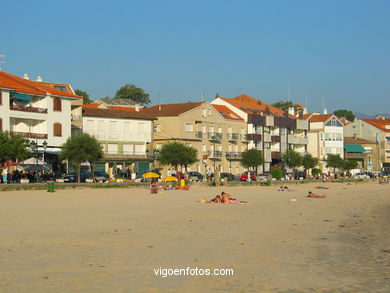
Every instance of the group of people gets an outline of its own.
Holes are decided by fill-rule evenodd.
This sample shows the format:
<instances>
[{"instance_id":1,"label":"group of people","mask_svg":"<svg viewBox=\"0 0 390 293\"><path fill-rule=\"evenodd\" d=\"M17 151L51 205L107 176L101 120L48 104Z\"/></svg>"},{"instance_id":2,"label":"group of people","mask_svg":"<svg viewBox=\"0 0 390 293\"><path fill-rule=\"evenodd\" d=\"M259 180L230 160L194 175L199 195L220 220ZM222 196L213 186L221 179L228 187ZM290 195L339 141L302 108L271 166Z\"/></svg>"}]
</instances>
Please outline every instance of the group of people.
<instances>
[{"instance_id":1,"label":"group of people","mask_svg":"<svg viewBox=\"0 0 390 293\"><path fill-rule=\"evenodd\" d=\"M23 171L20 171L20 172L16 169L12 171L11 172L8 168L4 168L1 172L1 179L2 183L6 184L15 183L20 183L20 179L25 175Z\"/></svg>"},{"instance_id":2,"label":"group of people","mask_svg":"<svg viewBox=\"0 0 390 293\"><path fill-rule=\"evenodd\" d=\"M5 184L20 183L22 178L28 179L29 183L33 183L45 181L55 178L55 174L53 173L45 173L41 170L37 172L38 171L31 170L25 171L16 169L12 170L12 171L7 168L3 168L1 171L1 175L0 179L1 183Z\"/></svg>"},{"instance_id":3,"label":"group of people","mask_svg":"<svg viewBox=\"0 0 390 293\"><path fill-rule=\"evenodd\" d=\"M223 191L222 191L220 195L218 195L212 199L208 201L205 202L208 203L214 203L231 204L235 204L248 203L245 201L240 201L236 199L231 197L232 196L228 194Z\"/></svg>"}]
</instances>

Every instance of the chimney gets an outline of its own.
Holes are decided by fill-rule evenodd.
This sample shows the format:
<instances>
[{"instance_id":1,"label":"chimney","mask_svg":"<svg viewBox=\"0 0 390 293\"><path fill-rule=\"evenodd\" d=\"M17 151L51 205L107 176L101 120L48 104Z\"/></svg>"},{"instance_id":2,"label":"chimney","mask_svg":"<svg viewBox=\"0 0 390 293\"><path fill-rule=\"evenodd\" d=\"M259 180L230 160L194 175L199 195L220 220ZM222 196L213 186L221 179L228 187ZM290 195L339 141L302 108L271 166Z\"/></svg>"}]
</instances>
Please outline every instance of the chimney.
<instances>
[{"instance_id":1,"label":"chimney","mask_svg":"<svg viewBox=\"0 0 390 293\"><path fill-rule=\"evenodd\" d=\"M327 115L325 114L328 114L327 108L324 108L323 113L323 114Z\"/></svg>"},{"instance_id":2,"label":"chimney","mask_svg":"<svg viewBox=\"0 0 390 293\"><path fill-rule=\"evenodd\" d=\"M26 72L23 76L23 79L29 80L29 76Z\"/></svg>"},{"instance_id":3,"label":"chimney","mask_svg":"<svg viewBox=\"0 0 390 293\"><path fill-rule=\"evenodd\" d=\"M288 110L288 114L292 116L296 116L295 115L294 107L289 107Z\"/></svg>"},{"instance_id":4,"label":"chimney","mask_svg":"<svg viewBox=\"0 0 390 293\"><path fill-rule=\"evenodd\" d=\"M159 105L158 108L159 111L161 111L161 105Z\"/></svg>"},{"instance_id":5,"label":"chimney","mask_svg":"<svg viewBox=\"0 0 390 293\"><path fill-rule=\"evenodd\" d=\"M219 93L216 93L216 98L219 98L220 97Z\"/></svg>"},{"instance_id":6,"label":"chimney","mask_svg":"<svg viewBox=\"0 0 390 293\"><path fill-rule=\"evenodd\" d=\"M307 108L304 108L303 110L303 114L308 114L308 112Z\"/></svg>"},{"instance_id":7,"label":"chimney","mask_svg":"<svg viewBox=\"0 0 390 293\"><path fill-rule=\"evenodd\" d=\"M138 112L140 111L140 105L139 104L135 104L135 111Z\"/></svg>"},{"instance_id":8,"label":"chimney","mask_svg":"<svg viewBox=\"0 0 390 293\"><path fill-rule=\"evenodd\" d=\"M41 76L39 75L38 74L36 81L38 82L42 82L43 81Z\"/></svg>"}]
</instances>

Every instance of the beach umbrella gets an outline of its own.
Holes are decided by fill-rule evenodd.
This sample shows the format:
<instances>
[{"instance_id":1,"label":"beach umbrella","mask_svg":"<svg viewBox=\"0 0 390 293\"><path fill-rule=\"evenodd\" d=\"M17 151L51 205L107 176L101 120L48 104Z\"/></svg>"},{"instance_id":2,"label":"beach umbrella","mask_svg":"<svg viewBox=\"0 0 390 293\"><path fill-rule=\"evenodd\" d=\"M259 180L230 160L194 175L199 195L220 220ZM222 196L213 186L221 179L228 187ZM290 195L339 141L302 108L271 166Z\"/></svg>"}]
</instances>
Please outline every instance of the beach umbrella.
<instances>
[{"instance_id":1,"label":"beach umbrella","mask_svg":"<svg viewBox=\"0 0 390 293\"><path fill-rule=\"evenodd\" d=\"M164 178L163 177L162 181L167 181L165 182L172 181L178 181L178 178L173 176L168 176Z\"/></svg>"},{"instance_id":2,"label":"beach umbrella","mask_svg":"<svg viewBox=\"0 0 390 293\"><path fill-rule=\"evenodd\" d=\"M156 178L160 177L160 175L156 173L152 172L148 172L146 173L145 173L141 176L144 178Z\"/></svg>"}]
</instances>

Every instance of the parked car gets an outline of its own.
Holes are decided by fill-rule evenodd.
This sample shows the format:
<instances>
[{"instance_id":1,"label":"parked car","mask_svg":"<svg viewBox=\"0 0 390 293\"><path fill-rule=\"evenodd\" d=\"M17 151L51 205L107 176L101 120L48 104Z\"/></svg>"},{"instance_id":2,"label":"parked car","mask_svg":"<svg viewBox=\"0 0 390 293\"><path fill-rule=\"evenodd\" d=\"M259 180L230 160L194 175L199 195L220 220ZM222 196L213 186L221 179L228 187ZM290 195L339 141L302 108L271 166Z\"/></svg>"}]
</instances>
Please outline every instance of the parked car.
<instances>
[{"instance_id":1,"label":"parked car","mask_svg":"<svg viewBox=\"0 0 390 293\"><path fill-rule=\"evenodd\" d=\"M198 172L194 171L190 171L192 172L188 172L188 177L190 180L197 181L202 181L203 179L203 175Z\"/></svg>"},{"instance_id":2,"label":"parked car","mask_svg":"<svg viewBox=\"0 0 390 293\"><path fill-rule=\"evenodd\" d=\"M352 177L356 179L366 179L370 178L367 174L360 172L362 173L355 173Z\"/></svg>"},{"instance_id":3,"label":"parked car","mask_svg":"<svg viewBox=\"0 0 390 293\"><path fill-rule=\"evenodd\" d=\"M248 179L248 172L245 172L241 175L240 180L241 181L247 181ZM256 172L251 171L250 174L250 180L255 181L256 179L255 175L254 173Z\"/></svg>"},{"instance_id":4,"label":"parked car","mask_svg":"<svg viewBox=\"0 0 390 293\"><path fill-rule=\"evenodd\" d=\"M97 182L105 182L109 180L110 178L109 179L109 174L107 172L103 171L94 171L94 175L96 183Z\"/></svg>"},{"instance_id":5,"label":"parked car","mask_svg":"<svg viewBox=\"0 0 390 293\"><path fill-rule=\"evenodd\" d=\"M100 181L104 182L109 180L109 175L104 171L94 171L95 179L95 181L100 182ZM67 174L62 177L62 178L64 181L64 183L73 183L77 182L77 172L72 172L74 173ZM80 175L80 182L86 182L86 179L93 179L92 172L81 172Z\"/></svg>"},{"instance_id":6,"label":"parked car","mask_svg":"<svg viewBox=\"0 0 390 293\"><path fill-rule=\"evenodd\" d=\"M365 172L362 173L366 174L368 176L370 177L368 178L374 178L375 176L376 175L372 172L367 172L369 171Z\"/></svg>"},{"instance_id":7,"label":"parked car","mask_svg":"<svg viewBox=\"0 0 390 293\"><path fill-rule=\"evenodd\" d=\"M267 180L267 179L269 176L269 174L266 174L262 173L264 174L259 174L256 176L257 180L261 181L266 180Z\"/></svg>"},{"instance_id":8,"label":"parked car","mask_svg":"<svg viewBox=\"0 0 390 293\"><path fill-rule=\"evenodd\" d=\"M235 176L232 174L227 172L223 172L220 174L220 178L223 179L227 179L227 181L233 181L235 180Z\"/></svg>"},{"instance_id":9,"label":"parked car","mask_svg":"<svg viewBox=\"0 0 390 293\"><path fill-rule=\"evenodd\" d=\"M301 180L306 179L306 175L305 172L296 172L294 178L296 180Z\"/></svg>"}]
</instances>

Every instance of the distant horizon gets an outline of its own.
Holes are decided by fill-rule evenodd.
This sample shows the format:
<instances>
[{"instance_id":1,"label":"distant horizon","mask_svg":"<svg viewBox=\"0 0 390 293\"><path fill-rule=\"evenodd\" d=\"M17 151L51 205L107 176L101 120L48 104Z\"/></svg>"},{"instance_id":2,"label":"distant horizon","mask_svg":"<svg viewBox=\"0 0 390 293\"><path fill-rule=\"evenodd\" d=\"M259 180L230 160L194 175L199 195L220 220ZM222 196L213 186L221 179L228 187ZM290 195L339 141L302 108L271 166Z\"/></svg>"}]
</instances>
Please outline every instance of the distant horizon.
<instances>
[{"instance_id":1,"label":"distant horizon","mask_svg":"<svg viewBox=\"0 0 390 293\"><path fill-rule=\"evenodd\" d=\"M18 11L18 21L13 13L4 13L0 19L1 42L0 47L0 65L3 71L20 76L27 72L33 81L40 74L44 81L68 83L75 89L86 91L92 99L115 95L116 90L125 84L132 83L150 93L153 105L159 96L162 103L175 103L200 100L202 91L209 101L217 93L224 97L234 97L244 93L270 104L280 100L286 101L291 96L293 102L305 105L307 96L308 110L321 111L323 96L328 111L343 109L365 113L390 112L390 38L390 2L385 0L369 1L314 1L304 0L290 1L220 0L210 1L200 0L195 2L174 0L160 1L131 1L117 0L109 3L97 0L91 6L89 1L60 0L46 2L42 6L30 1L22 0L2 3L3 11Z\"/></svg>"}]
</instances>

